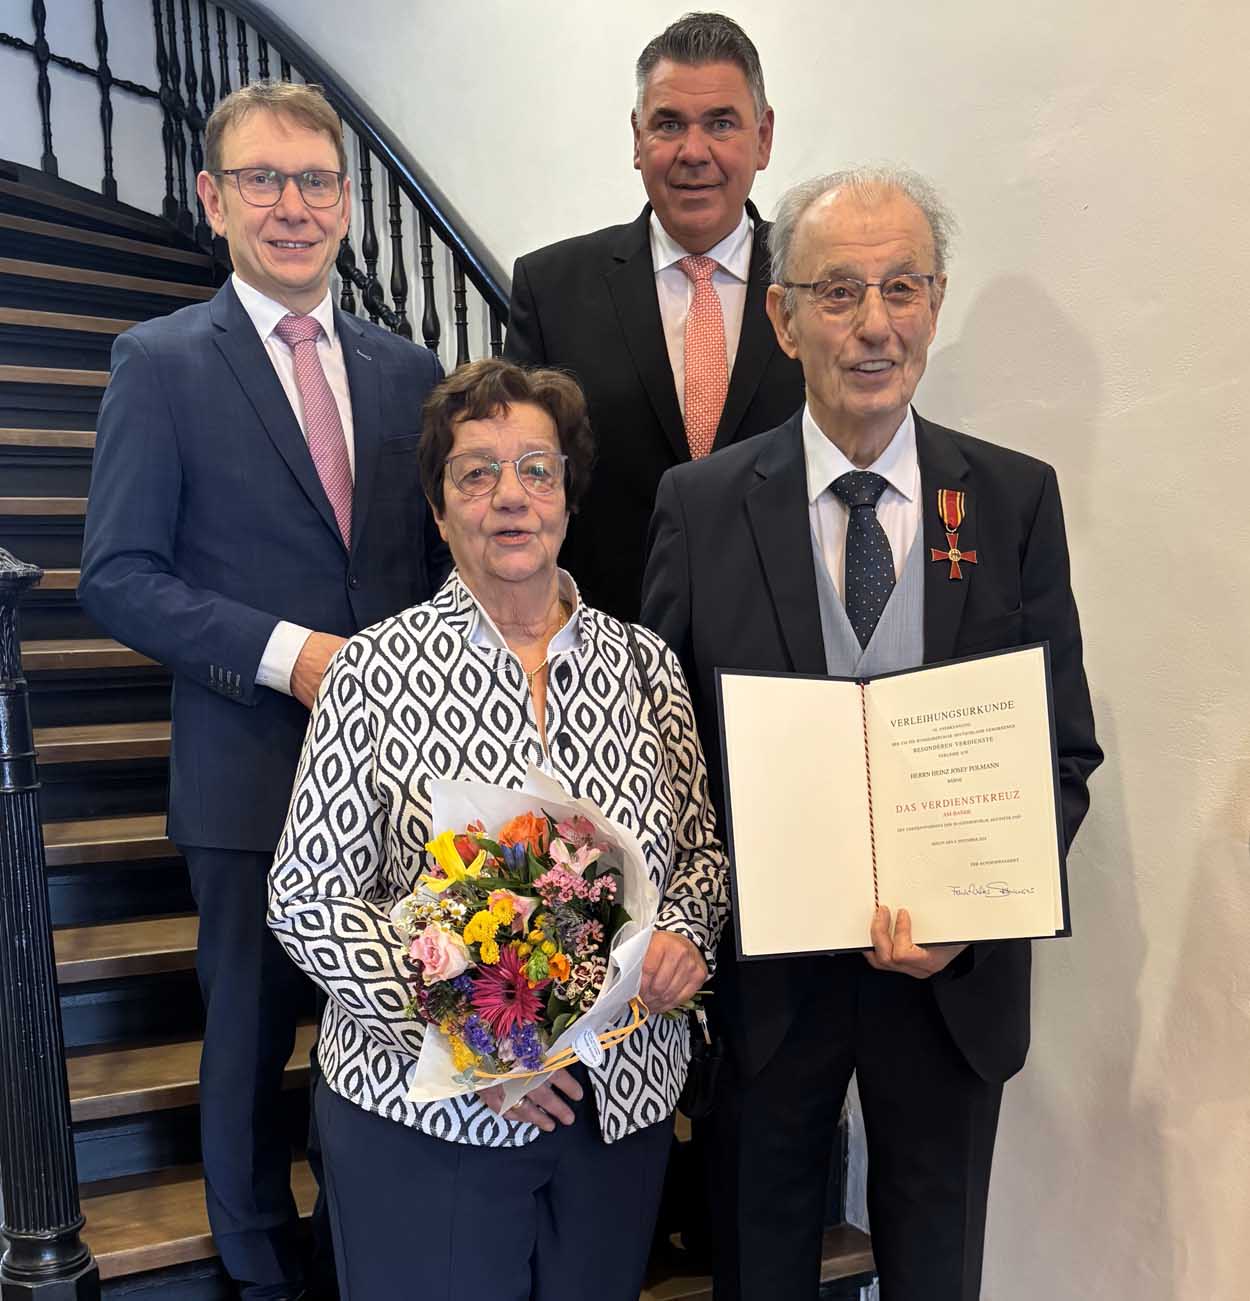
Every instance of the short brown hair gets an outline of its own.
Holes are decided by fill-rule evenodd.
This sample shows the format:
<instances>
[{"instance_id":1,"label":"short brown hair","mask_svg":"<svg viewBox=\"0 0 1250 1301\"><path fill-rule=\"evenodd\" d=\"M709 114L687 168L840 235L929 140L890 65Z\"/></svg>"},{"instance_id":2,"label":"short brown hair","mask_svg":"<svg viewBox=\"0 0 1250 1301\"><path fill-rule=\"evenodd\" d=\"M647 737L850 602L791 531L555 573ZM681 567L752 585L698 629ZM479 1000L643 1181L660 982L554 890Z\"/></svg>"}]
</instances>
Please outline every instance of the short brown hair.
<instances>
[{"instance_id":1,"label":"short brown hair","mask_svg":"<svg viewBox=\"0 0 1250 1301\"><path fill-rule=\"evenodd\" d=\"M561 451L568 457L565 469L565 498L570 511L575 511L587 487L594 458L594 442L589 423L585 398L579 383L569 375L556 369L523 367L500 359L484 359L461 366L436 387L424 405L419 453L420 471L426 494L440 517L445 512L443 470L454 442L456 424L468 420L488 419L507 412L514 404L534 405L547 413L555 424Z\"/></svg>"},{"instance_id":2,"label":"short brown hair","mask_svg":"<svg viewBox=\"0 0 1250 1301\"><path fill-rule=\"evenodd\" d=\"M204 145L204 169L212 174L221 168L223 138L228 129L237 125L254 110L263 110L291 118L303 126L329 136L335 147L340 171L347 172L347 162L341 122L337 113L327 100L319 86L274 80L263 80L251 83L229 94L216 105L205 126Z\"/></svg>"}]
</instances>

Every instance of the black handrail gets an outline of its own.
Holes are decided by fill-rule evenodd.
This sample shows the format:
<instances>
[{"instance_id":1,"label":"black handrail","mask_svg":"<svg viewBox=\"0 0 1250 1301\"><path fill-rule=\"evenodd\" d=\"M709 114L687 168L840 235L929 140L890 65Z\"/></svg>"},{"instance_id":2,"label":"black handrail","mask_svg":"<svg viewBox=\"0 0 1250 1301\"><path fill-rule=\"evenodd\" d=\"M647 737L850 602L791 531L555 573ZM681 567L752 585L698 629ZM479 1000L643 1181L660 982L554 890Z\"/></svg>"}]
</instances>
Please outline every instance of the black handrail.
<instances>
[{"instance_id":1,"label":"black handrail","mask_svg":"<svg viewBox=\"0 0 1250 1301\"><path fill-rule=\"evenodd\" d=\"M456 260L491 309L507 323L509 295L508 280L494 257L471 236L463 234L465 222L404 146L367 105L361 96L287 25L255 0L214 0L220 6L243 18L308 80L318 84L344 120L381 160L418 211L422 213L442 242L452 250Z\"/></svg>"}]
</instances>

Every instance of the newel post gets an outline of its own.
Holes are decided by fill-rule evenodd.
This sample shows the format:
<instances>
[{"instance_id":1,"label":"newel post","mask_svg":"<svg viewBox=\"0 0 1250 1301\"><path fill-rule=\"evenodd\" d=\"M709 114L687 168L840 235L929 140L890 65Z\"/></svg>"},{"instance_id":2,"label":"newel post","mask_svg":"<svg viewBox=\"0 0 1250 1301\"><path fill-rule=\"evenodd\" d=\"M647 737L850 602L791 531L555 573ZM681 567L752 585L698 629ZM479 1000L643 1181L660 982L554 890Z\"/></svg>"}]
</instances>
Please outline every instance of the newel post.
<instances>
[{"instance_id":1,"label":"newel post","mask_svg":"<svg viewBox=\"0 0 1250 1301\"><path fill-rule=\"evenodd\" d=\"M80 1235L84 1222L80 1206L46 887L46 865L37 798L38 784L27 686L21 668L16 610L24 592L42 577L42 571L0 549L0 1201L4 1208L0 1230L9 1247L0 1261L1 1301L97 1301L100 1295L98 1267Z\"/></svg>"}]
</instances>

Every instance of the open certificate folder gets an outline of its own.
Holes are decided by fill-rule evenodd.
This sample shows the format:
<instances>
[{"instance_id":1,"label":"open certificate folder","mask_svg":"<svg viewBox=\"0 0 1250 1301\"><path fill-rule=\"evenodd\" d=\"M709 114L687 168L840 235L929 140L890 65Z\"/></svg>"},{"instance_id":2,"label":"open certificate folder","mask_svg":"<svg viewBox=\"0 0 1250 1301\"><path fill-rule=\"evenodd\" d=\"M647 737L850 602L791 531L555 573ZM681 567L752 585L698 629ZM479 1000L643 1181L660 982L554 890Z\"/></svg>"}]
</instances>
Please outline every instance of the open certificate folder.
<instances>
[{"instance_id":1,"label":"open certificate folder","mask_svg":"<svg viewBox=\"0 0 1250 1301\"><path fill-rule=\"evenodd\" d=\"M869 948L869 925L877 902L910 911L914 941L920 945L1070 934L1047 646L1039 645L887 675L868 681L717 670L737 944L740 957L751 958Z\"/></svg>"}]
</instances>

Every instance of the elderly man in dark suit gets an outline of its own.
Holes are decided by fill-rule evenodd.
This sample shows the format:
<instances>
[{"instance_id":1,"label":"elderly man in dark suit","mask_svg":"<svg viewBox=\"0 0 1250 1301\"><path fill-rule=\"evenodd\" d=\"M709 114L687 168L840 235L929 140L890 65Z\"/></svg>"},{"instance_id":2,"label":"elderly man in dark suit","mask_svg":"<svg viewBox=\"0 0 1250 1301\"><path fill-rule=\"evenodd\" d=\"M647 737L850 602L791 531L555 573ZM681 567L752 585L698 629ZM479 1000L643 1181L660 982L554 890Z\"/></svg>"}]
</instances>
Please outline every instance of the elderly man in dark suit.
<instances>
[{"instance_id":1,"label":"elderly man in dark suit","mask_svg":"<svg viewBox=\"0 0 1250 1301\"><path fill-rule=\"evenodd\" d=\"M659 481L665 470L773 427L802 401L801 368L778 348L763 311L768 278L768 227L748 199L756 171L768 166L775 114L767 102L757 50L736 22L717 14L696 13L674 23L645 47L636 64L637 100L633 114L634 166L640 171L649 202L636 220L549 246L518 259L515 268L505 355L518 362L562 366L577 376L587 395L599 456L590 489L570 527L562 558L590 603L620 618L637 618L647 525Z\"/></svg>"},{"instance_id":2,"label":"elderly man in dark suit","mask_svg":"<svg viewBox=\"0 0 1250 1301\"><path fill-rule=\"evenodd\" d=\"M1055 472L1037 460L925 421L909 406L934 335L945 288L949 217L929 185L909 172L864 169L797 186L783 201L773 232L773 280L767 306L782 350L802 361L807 404L779 427L700 464L671 470L659 488L644 590L643 620L664 635L685 663L705 746L716 747L715 668L864 676L1037 641L1050 642L1064 831L1069 844L1088 807L1087 780L1099 763ZM1023 1065L1029 1038L1030 951L1028 941L922 948L911 943L909 913L901 906L864 920L867 954L736 963L732 950L721 955L718 1006L731 1049L732 1083L716 1119L720 1154L717 1301L811 1301L818 1291L822 1211L831 1135L851 1072L857 1073L869 1153L869 1214L883 1301L973 1301L979 1294L988 1183L1003 1083ZM954 567L939 499L963 503L957 545L977 562Z\"/></svg>"},{"instance_id":3,"label":"elderly man in dark suit","mask_svg":"<svg viewBox=\"0 0 1250 1301\"><path fill-rule=\"evenodd\" d=\"M79 594L88 612L114 636L170 667L175 674L168 833L186 856L200 917L197 965L206 1008L200 1099L208 1214L224 1263L247 1299L288 1298L303 1294L280 1088L299 1013L311 1003L309 988L265 926L267 874L282 827L309 711L327 662L346 637L430 595L448 565L419 485L416 449L422 403L442 372L432 354L333 308L329 273L349 219L350 195L339 120L313 88L256 82L221 102L209 123L198 191L214 230L228 241L235 274L213 300L138 326L118 339L100 416Z\"/></svg>"}]
</instances>

